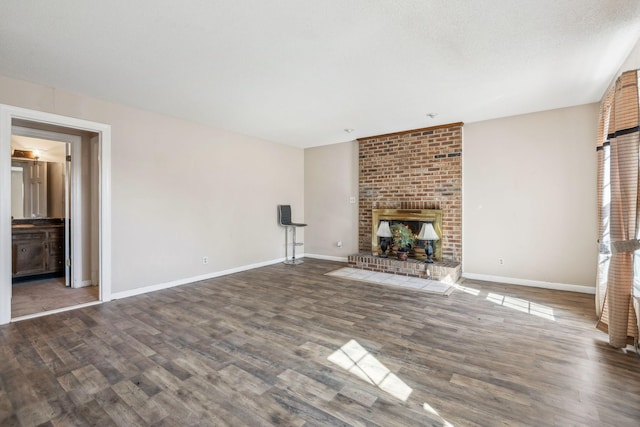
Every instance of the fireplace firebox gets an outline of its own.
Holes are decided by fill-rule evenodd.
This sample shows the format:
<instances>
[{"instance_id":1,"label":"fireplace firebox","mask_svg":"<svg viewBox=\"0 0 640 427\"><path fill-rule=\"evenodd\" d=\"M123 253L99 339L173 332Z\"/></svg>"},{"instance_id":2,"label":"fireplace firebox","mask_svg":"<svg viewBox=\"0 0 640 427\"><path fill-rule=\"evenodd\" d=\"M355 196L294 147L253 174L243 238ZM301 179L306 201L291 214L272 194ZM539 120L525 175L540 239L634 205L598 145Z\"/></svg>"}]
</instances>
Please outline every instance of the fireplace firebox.
<instances>
[{"instance_id":1,"label":"fireplace firebox","mask_svg":"<svg viewBox=\"0 0 640 427\"><path fill-rule=\"evenodd\" d=\"M440 239L434 242L434 254L433 259L436 261L442 261L442 211L431 209L372 209L372 225L371 240L372 254L377 255L381 252L377 235L376 235L380 221L389 221L390 224L401 223L409 226L415 236L417 236L423 223L432 223L435 230ZM425 242L418 242L419 247L414 248L411 252L409 256L421 260L427 259L422 244Z\"/></svg>"}]
</instances>

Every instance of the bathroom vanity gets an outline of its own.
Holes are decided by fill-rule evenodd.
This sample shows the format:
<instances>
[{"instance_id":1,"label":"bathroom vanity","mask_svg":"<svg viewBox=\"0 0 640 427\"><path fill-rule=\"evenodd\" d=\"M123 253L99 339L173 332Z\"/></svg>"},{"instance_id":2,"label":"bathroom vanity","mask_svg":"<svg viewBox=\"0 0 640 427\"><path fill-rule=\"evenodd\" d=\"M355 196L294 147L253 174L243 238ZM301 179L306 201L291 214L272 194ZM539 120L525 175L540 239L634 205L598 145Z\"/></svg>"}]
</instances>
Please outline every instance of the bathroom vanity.
<instances>
[{"instance_id":1,"label":"bathroom vanity","mask_svg":"<svg viewBox=\"0 0 640 427\"><path fill-rule=\"evenodd\" d=\"M16 278L46 274L64 272L65 243L64 238L64 223L60 220L50 220L37 220L26 222L19 222L12 224L12 277Z\"/></svg>"}]
</instances>

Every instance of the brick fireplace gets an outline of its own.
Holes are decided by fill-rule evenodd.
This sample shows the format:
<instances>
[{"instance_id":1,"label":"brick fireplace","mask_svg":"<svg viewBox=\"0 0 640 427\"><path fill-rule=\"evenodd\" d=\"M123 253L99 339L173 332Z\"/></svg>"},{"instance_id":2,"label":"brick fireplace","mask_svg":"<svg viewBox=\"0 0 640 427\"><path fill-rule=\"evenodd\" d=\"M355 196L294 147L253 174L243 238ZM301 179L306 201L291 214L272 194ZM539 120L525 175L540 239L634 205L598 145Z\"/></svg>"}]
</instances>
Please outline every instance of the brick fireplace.
<instances>
[{"instance_id":1,"label":"brick fireplace","mask_svg":"<svg viewBox=\"0 0 640 427\"><path fill-rule=\"evenodd\" d=\"M462 241L462 122L445 125L359 139L359 253L348 257L349 265L356 268L451 282L457 281L461 277ZM436 264L425 264L415 252L416 258L405 261L377 256L377 240L375 234L381 214L385 216L390 212L413 221L414 212L429 213L427 217L421 217L417 222L432 222L437 233L441 238L436 245Z\"/></svg>"},{"instance_id":2,"label":"brick fireplace","mask_svg":"<svg viewBox=\"0 0 640 427\"><path fill-rule=\"evenodd\" d=\"M397 209L402 210L441 210L442 224L440 245L441 261L459 263L462 258L462 192L462 132L463 122L358 139L359 143L359 252L372 254L373 210Z\"/></svg>"}]
</instances>

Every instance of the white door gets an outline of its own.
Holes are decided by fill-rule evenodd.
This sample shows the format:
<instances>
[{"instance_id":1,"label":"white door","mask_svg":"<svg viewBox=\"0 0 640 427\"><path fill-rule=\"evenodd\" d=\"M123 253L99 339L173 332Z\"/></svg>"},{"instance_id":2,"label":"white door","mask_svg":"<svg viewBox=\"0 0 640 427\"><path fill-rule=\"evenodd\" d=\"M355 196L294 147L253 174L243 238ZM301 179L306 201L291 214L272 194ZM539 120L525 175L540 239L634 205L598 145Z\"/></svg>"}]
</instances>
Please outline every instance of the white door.
<instances>
[{"instance_id":1,"label":"white door","mask_svg":"<svg viewBox=\"0 0 640 427\"><path fill-rule=\"evenodd\" d=\"M70 215L72 211L70 196L70 187L72 186L70 169L71 167L71 144L66 142L65 147L64 178L64 218L65 240L65 255L64 259L65 267L65 284L68 288L72 286L73 280L71 257L71 238L73 234L71 228Z\"/></svg>"}]
</instances>

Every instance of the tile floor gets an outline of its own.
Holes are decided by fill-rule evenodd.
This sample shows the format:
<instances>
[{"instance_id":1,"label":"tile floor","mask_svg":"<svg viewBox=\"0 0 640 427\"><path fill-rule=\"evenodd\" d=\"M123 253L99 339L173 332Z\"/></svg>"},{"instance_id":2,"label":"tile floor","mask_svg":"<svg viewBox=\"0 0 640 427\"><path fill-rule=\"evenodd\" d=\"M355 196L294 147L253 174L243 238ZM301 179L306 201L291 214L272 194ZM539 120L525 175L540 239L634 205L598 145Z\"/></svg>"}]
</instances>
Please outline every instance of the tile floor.
<instances>
[{"instance_id":1,"label":"tile floor","mask_svg":"<svg viewBox=\"0 0 640 427\"><path fill-rule=\"evenodd\" d=\"M66 287L64 277L37 279L32 281L19 283L12 285L12 301L11 314L12 318L53 310L99 300L99 288L96 286L92 286L74 289Z\"/></svg>"}]
</instances>

